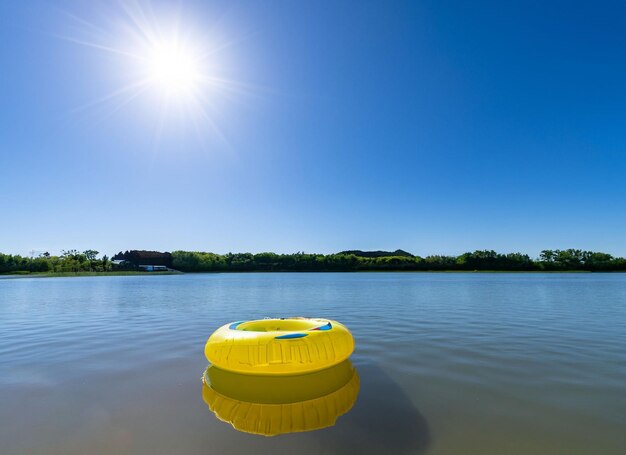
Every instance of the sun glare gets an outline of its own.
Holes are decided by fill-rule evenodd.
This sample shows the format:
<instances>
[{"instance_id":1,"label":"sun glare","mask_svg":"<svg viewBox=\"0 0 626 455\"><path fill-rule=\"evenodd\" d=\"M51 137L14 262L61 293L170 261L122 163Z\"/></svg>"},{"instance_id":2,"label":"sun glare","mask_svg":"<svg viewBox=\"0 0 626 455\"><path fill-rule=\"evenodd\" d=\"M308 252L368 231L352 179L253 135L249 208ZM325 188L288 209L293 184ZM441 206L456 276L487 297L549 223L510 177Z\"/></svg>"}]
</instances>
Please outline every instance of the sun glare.
<instances>
[{"instance_id":1,"label":"sun glare","mask_svg":"<svg viewBox=\"0 0 626 455\"><path fill-rule=\"evenodd\" d=\"M104 118L141 99L148 109L146 118L154 122L156 142L164 131L171 131L175 128L181 128L180 119L195 129L198 136L204 141L208 133L222 143L227 142L217 123L222 112L221 103L246 96L251 92L247 86L224 75L232 73L232 60L223 52L238 41L221 34L218 28L200 31L193 20L186 20L180 11L168 8L155 10L149 0L136 0L132 2L124 2L121 15L111 13L105 5L98 18L115 18L115 21L90 22L86 19L68 15L69 23L66 29L72 31L69 36L58 37L80 45L87 46L109 56L107 64L111 65L107 75L114 84L111 91L96 99L77 108L75 112L82 112L86 109L94 109Z\"/></svg>"},{"instance_id":2,"label":"sun glare","mask_svg":"<svg viewBox=\"0 0 626 455\"><path fill-rule=\"evenodd\" d=\"M172 43L158 43L150 50L150 54L146 60L147 64L145 69L147 78L153 86L167 95L173 96L193 94L197 90L201 80L202 73L199 59L191 49L179 43L174 42Z\"/></svg>"}]
</instances>

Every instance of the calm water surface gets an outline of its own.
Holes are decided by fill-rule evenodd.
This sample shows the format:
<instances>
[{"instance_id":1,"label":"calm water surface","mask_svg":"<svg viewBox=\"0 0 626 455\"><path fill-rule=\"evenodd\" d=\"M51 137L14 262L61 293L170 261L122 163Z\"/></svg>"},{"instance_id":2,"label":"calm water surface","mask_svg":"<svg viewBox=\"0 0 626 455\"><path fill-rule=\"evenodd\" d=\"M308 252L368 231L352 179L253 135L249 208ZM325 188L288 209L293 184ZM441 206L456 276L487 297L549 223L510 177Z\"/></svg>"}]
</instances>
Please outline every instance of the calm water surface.
<instances>
[{"instance_id":1,"label":"calm water surface","mask_svg":"<svg viewBox=\"0 0 626 455\"><path fill-rule=\"evenodd\" d=\"M353 453L480 454L626 454L626 274L465 274L363 273L359 274L208 274L165 276L0 279L0 453L57 454L215 454L238 453L273 454ZM228 321L290 315L319 316L340 320L352 330L357 346L352 359L362 381L357 402L331 429L269 437L241 433L215 418L202 399L201 375L207 363L203 355L204 342L213 330Z\"/></svg>"}]
</instances>

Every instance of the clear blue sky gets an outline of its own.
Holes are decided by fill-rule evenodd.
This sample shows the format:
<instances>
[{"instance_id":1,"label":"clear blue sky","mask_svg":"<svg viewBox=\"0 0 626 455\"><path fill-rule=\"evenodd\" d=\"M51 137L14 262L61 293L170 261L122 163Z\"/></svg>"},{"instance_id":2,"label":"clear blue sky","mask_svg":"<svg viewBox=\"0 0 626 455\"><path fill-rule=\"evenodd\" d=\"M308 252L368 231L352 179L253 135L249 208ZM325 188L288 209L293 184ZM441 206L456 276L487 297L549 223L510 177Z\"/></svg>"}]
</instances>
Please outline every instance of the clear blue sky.
<instances>
[{"instance_id":1,"label":"clear blue sky","mask_svg":"<svg viewBox=\"0 0 626 455\"><path fill-rule=\"evenodd\" d=\"M155 92L96 102L133 80L124 56L75 41L119 48L126 45L119 27L133 27L120 4L77 1L7 1L0 3L0 251L10 253L93 248L108 254L128 249L276 252L333 252L345 249L404 249L417 254L454 254L476 249L536 253L545 248L585 248L626 256L626 3L622 0L599 2L554 1L500 2L435 1L182 2L176 15L163 3L144 4L161 26L179 16L183 29L198 37L197 46L211 49L211 68L228 86L202 98L206 118L178 107L160 115Z\"/></svg>"}]
</instances>

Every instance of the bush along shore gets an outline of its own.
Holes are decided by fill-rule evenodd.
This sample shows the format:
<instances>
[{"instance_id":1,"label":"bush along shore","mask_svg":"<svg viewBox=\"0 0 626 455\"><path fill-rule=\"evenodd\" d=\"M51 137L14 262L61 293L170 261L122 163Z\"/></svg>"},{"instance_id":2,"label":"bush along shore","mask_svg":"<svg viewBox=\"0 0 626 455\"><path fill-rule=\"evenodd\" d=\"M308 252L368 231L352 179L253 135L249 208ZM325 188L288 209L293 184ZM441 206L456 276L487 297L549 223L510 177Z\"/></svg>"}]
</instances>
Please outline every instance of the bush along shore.
<instances>
[{"instance_id":1,"label":"bush along shore","mask_svg":"<svg viewBox=\"0 0 626 455\"><path fill-rule=\"evenodd\" d=\"M132 250L118 253L111 258L107 256L98 257L99 252L94 250L80 252L76 250L63 251L61 255L56 256L45 253L29 257L0 253L0 274L36 274L54 275L79 274L83 275L100 274L195 272L295 272L390 271L577 271L600 272L626 271L626 259L605 253L573 249L561 250L543 250L537 259L526 254L518 253L501 254L491 250L483 250L464 253L458 256L433 255L422 257L400 250L391 252L350 250L332 254L313 254L300 252L292 254L260 253L237 253L219 254L207 252L175 251L171 253L140 250Z\"/></svg>"}]
</instances>

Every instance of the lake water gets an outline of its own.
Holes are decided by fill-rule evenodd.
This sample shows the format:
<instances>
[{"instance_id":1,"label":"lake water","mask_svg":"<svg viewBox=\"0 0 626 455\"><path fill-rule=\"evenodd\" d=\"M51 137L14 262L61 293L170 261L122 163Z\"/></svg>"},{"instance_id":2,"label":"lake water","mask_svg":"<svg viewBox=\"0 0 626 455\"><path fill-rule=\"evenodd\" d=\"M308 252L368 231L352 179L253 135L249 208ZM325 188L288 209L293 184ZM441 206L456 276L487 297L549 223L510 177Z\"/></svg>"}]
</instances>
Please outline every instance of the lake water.
<instances>
[{"instance_id":1,"label":"lake water","mask_svg":"<svg viewBox=\"0 0 626 455\"><path fill-rule=\"evenodd\" d=\"M241 453L270 454L360 453L383 454L626 454L626 274L465 274L409 273L277 274L204 274L68 278L26 278L0 279L0 454L220 454ZM352 360L361 380L357 403L330 429L266 437L239 432L215 417L203 400L201 377L207 363L202 350L211 331L229 321L295 315L327 317L346 323L357 340Z\"/></svg>"}]
</instances>

